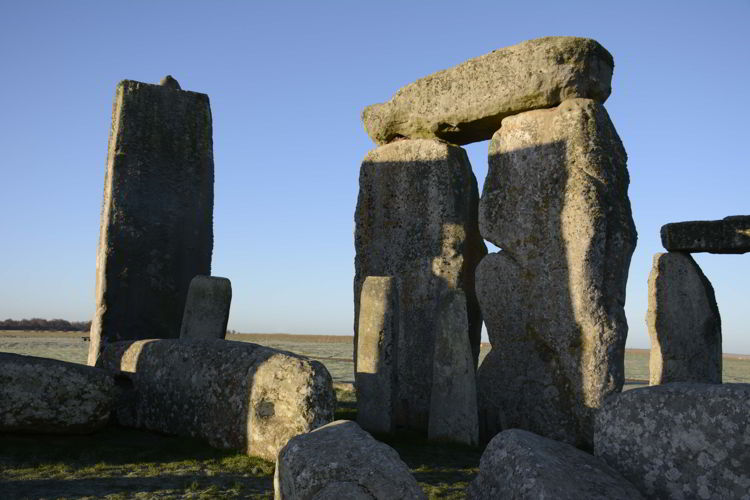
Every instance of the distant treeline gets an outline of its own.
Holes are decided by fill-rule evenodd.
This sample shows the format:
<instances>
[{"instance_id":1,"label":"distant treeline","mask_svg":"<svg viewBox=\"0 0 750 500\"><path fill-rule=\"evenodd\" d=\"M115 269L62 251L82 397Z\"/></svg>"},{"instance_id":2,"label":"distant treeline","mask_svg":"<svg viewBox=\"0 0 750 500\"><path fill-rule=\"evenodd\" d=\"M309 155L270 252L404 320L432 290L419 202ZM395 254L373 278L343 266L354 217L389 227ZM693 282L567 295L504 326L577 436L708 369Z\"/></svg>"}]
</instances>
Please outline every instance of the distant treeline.
<instances>
[{"instance_id":1,"label":"distant treeline","mask_svg":"<svg viewBox=\"0 0 750 500\"><path fill-rule=\"evenodd\" d=\"M0 330L24 330L57 331L76 331L89 332L92 321L82 322L72 322L62 319L53 319L49 320L37 318L19 320L7 319L0 322Z\"/></svg>"}]
</instances>

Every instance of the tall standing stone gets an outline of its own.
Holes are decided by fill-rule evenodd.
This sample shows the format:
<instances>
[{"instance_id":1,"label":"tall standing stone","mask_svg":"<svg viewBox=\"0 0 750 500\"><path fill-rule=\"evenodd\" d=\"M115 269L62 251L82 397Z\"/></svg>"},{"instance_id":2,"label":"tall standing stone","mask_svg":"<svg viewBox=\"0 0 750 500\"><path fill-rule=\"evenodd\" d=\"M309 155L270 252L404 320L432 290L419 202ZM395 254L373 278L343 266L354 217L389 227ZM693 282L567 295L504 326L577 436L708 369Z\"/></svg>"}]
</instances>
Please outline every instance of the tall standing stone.
<instances>
[{"instance_id":1,"label":"tall standing stone","mask_svg":"<svg viewBox=\"0 0 750 500\"><path fill-rule=\"evenodd\" d=\"M636 237L627 191L629 180L626 164L626 153L603 105L589 99L571 99L552 109L531 111L506 118L490 144L489 170L479 207L480 228L482 235L503 250L486 257L477 268L477 291L492 348L478 372L480 417L484 438L490 438L502 429L517 427L582 447L591 447L594 411L606 395L620 390L624 380L624 351L627 329L624 311L626 280Z\"/></svg>"},{"instance_id":2,"label":"tall standing stone","mask_svg":"<svg viewBox=\"0 0 750 500\"><path fill-rule=\"evenodd\" d=\"M478 189L466 153L462 148L434 140L403 140L379 147L369 153L363 161L360 172L360 187L355 219L355 326L359 322L361 289L366 276L393 276L399 282L399 333L396 347L398 391L394 412L394 426L427 430L430 403L437 313L441 299L447 290L462 289L467 295L468 339L475 364L478 357L481 328L481 315L474 291L474 269L486 250L477 225ZM355 349L358 341L355 328Z\"/></svg>"},{"instance_id":3,"label":"tall standing stone","mask_svg":"<svg viewBox=\"0 0 750 500\"><path fill-rule=\"evenodd\" d=\"M648 284L649 293L647 323L651 340L650 363L650 385L677 382L722 383L722 349L721 320L712 285L688 253L657 253L653 259L653 265Z\"/></svg>"},{"instance_id":4,"label":"tall standing stone","mask_svg":"<svg viewBox=\"0 0 750 500\"><path fill-rule=\"evenodd\" d=\"M212 123L208 95L180 90L173 85L154 85L126 80L118 84L114 102L97 259L96 308L91 330L89 364L95 364L103 344L123 340L150 338L178 338L189 283L195 275L210 275L213 234L212 222L214 170L212 146Z\"/></svg>"},{"instance_id":5,"label":"tall standing stone","mask_svg":"<svg viewBox=\"0 0 750 500\"><path fill-rule=\"evenodd\" d=\"M180 338L192 338L225 339L232 296L231 282L228 278L209 276L195 276L190 282L187 299L181 325Z\"/></svg>"}]
</instances>

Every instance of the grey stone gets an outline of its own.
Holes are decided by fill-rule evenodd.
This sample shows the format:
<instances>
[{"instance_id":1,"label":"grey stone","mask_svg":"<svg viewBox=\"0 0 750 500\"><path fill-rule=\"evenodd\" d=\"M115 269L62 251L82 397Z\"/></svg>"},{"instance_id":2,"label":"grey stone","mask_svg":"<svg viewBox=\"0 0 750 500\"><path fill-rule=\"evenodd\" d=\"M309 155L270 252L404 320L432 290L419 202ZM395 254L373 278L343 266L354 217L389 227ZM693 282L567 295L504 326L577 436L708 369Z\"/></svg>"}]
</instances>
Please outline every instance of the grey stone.
<instances>
[{"instance_id":1,"label":"grey stone","mask_svg":"<svg viewBox=\"0 0 750 500\"><path fill-rule=\"evenodd\" d=\"M624 354L627 326L624 309L626 282L636 236L627 191L629 181L625 151L604 107L591 99L571 99L556 108L532 111L506 118L490 144L489 170L478 210L481 234L503 250L485 258L477 268L477 291L492 348L478 372L480 431L486 440L503 429L515 427L590 449L593 425L592 413L606 395L620 390L624 381Z\"/></svg>"},{"instance_id":2,"label":"grey stone","mask_svg":"<svg viewBox=\"0 0 750 500\"><path fill-rule=\"evenodd\" d=\"M750 499L750 384L711 384L673 383L636 389L612 396L605 401L597 415L594 453L636 486L649 499Z\"/></svg>"},{"instance_id":3,"label":"grey stone","mask_svg":"<svg viewBox=\"0 0 750 500\"><path fill-rule=\"evenodd\" d=\"M406 465L392 448L375 440L352 421L339 420L308 433L292 438L279 453L274 478L275 500L295 500L339 498L360 498L384 500L399 499L425 499L426 497ZM346 496L335 497L336 492L349 492Z\"/></svg>"},{"instance_id":4,"label":"grey stone","mask_svg":"<svg viewBox=\"0 0 750 500\"><path fill-rule=\"evenodd\" d=\"M399 138L439 138L458 145L490 139L495 131L499 129L503 118L521 112L558 105L564 100L577 97L590 98L603 103L611 93L611 80L614 64L612 56L598 43L591 39L571 37L544 37L500 49L423 78L402 88L387 102L366 107L362 114L365 129L374 142L381 145Z\"/></svg>"},{"instance_id":5,"label":"grey stone","mask_svg":"<svg viewBox=\"0 0 750 500\"><path fill-rule=\"evenodd\" d=\"M177 80L172 77L171 75L167 75L160 81L159 85L164 86L177 90L181 90L181 88Z\"/></svg>"},{"instance_id":6,"label":"grey stone","mask_svg":"<svg viewBox=\"0 0 750 500\"><path fill-rule=\"evenodd\" d=\"M633 500L644 498L636 488L613 469L593 456L570 445L518 429L511 429L500 433L491 440L481 457L479 474L467 490L467 498L479 500L510 499L571 499Z\"/></svg>"},{"instance_id":7,"label":"grey stone","mask_svg":"<svg viewBox=\"0 0 750 500\"><path fill-rule=\"evenodd\" d=\"M478 445L478 418L475 371L476 371L468 338L468 323L465 294L460 289L448 292L439 309L433 366L432 390L428 430L429 440L456 442L472 446Z\"/></svg>"},{"instance_id":8,"label":"grey stone","mask_svg":"<svg viewBox=\"0 0 750 500\"><path fill-rule=\"evenodd\" d=\"M396 392L396 345L399 325L398 290L396 280L392 277L382 277L368 276L364 281L361 292L357 346L357 358L355 378L355 384L357 395L357 422L366 432L387 433L393 430L393 411Z\"/></svg>"},{"instance_id":9,"label":"grey stone","mask_svg":"<svg viewBox=\"0 0 750 500\"><path fill-rule=\"evenodd\" d=\"M102 367L129 373L134 389L131 402L118 406L117 418L121 425L152 430L172 434L202 438L214 447L239 450L271 461L292 436L306 432L330 422L333 417L335 399L330 374L321 363L290 353L250 343L211 339L154 339L137 341L110 343L106 345L98 361Z\"/></svg>"},{"instance_id":10,"label":"grey stone","mask_svg":"<svg viewBox=\"0 0 750 500\"><path fill-rule=\"evenodd\" d=\"M76 434L92 432L105 426L109 421L116 397L116 386L112 374L100 369L83 365L45 358L7 353L0 353L0 432Z\"/></svg>"},{"instance_id":11,"label":"grey stone","mask_svg":"<svg viewBox=\"0 0 750 500\"><path fill-rule=\"evenodd\" d=\"M707 221L691 221L666 224L661 229L661 238L664 248L669 251L688 252L706 252L718 254L738 254L750 252L750 216L730 216L721 220Z\"/></svg>"},{"instance_id":12,"label":"grey stone","mask_svg":"<svg viewBox=\"0 0 750 500\"><path fill-rule=\"evenodd\" d=\"M116 341L149 338L178 338L190 280L197 275L210 275L213 234L212 220L214 171L212 145L212 123L208 95L126 80L118 84L114 103L96 269L96 308L91 329L88 365L94 365L103 344Z\"/></svg>"},{"instance_id":13,"label":"grey stone","mask_svg":"<svg viewBox=\"0 0 750 500\"><path fill-rule=\"evenodd\" d=\"M673 382L689 382L722 383L722 347L721 320L712 285L689 254L677 253L657 253L653 259L653 265L648 284L648 310L646 319L651 340L650 363L650 385Z\"/></svg>"},{"instance_id":14,"label":"grey stone","mask_svg":"<svg viewBox=\"0 0 750 500\"><path fill-rule=\"evenodd\" d=\"M397 376L398 391L393 423L397 427L427 430L432 381L433 359L437 307L445 292L452 289L462 289L466 294L469 324L468 329L474 364L478 358L481 329L481 315L474 291L474 269L486 250L477 225L478 189L466 153L463 149L436 140L403 140L377 148L368 153L360 168L359 194L355 216L355 270L354 287L355 309L355 348L361 289L366 276L393 276L399 282L399 336L397 344Z\"/></svg>"},{"instance_id":15,"label":"grey stone","mask_svg":"<svg viewBox=\"0 0 750 500\"><path fill-rule=\"evenodd\" d=\"M227 278L207 276L195 276L190 283L181 325L180 338L201 338L224 339L226 335L226 331L229 315L232 294L231 283Z\"/></svg>"}]
</instances>

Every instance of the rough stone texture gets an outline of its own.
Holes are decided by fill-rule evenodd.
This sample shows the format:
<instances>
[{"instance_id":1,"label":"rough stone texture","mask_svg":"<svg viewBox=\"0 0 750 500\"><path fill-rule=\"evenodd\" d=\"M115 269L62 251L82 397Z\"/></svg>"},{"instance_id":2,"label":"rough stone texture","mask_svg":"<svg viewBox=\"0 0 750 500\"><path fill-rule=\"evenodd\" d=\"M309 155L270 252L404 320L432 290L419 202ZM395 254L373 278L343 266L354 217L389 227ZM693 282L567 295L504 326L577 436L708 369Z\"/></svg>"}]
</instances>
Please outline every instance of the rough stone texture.
<instances>
[{"instance_id":1,"label":"rough stone texture","mask_svg":"<svg viewBox=\"0 0 750 500\"><path fill-rule=\"evenodd\" d=\"M499 499L571 499L633 500L643 498L635 487L609 466L591 455L562 442L551 440L523 430L511 429L496 435L488 445L481 457L479 474L467 490L467 498L492 500Z\"/></svg>"},{"instance_id":2,"label":"rough stone texture","mask_svg":"<svg viewBox=\"0 0 750 500\"><path fill-rule=\"evenodd\" d=\"M195 276L190 283L185 308L182 319L180 338L197 338L224 339L226 335L226 329L228 321L232 294L231 283L227 278L207 276Z\"/></svg>"},{"instance_id":3,"label":"rough stone texture","mask_svg":"<svg viewBox=\"0 0 750 500\"><path fill-rule=\"evenodd\" d=\"M387 433L393 431L393 411L396 392L396 346L399 322L398 291L396 280L392 277L367 276L361 290L359 321L357 344L357 370L355 374L355 385L357 393L357 422L366 432Z\"/></svg>"},{"instance_id":4,"label":"rough stone texture","mask_svg":"<svg viewBox=\"0 0 750 500\"><path fill-rule=\"evenodd\" d=\"M624 381L624 348L628 328L623 308L629 264L637 240L627 192L629 180L625 151L604 107L591 99L571 99L552 109L532 111L506 118L491 142L488 173L479 207L480 228L482 235L503 250L486 257L477 268L477 292L493 348L478 371L480 431L485 440L502 430L515 427L590 449L593 424L592 413L606 394L619 391Z\"/></svg>"},{"instance_id":5,"label":"rough stone texture","mask_svg":"<svg viewBox=\"0 0 750 500\"><path fill-rule=\"evenodd\" d=\"M608 398L597 415L594 453L636 486L647 498L670 499L750 499L750 388L750 384L709 384L673 383L631 390Z\"/></svg>"},{"instance_id":6,"label":"rough stone texture","mask_svg":"<svg viewBox=\"0 0 750 500\"><path fill-rule=\"evenodd\" d=\"M428 425L437 308L445 291L458 288L464 290L467 299L469 340L475 364L478 358L482 320L474 289L474 269L487 250L477 227L478 189L466 152L461 148L433 140L403 140L377 148L366 155L360 171L360 188L355 217L355 349L357 345L356 331L362 283L367 276L393 276L399 282L399 329L397 367L398 395L394 412L394 426L426 430Z\"/></svg>"},{"instance_id":7,"label":"rough stone texture","mask_svg":"<svg viewBox=\"0 0 750 500\"><path fill-rule=\"evenodd\" d=\"M730 216L721 220L707 221L692 221L666 224L661 229L661 238L664 248L672 252L676 251L683 252L705 252L721 254L739 254L750 252L750 216Z\"/></svg>"},{"instance_id":8,"label":"rough stone texture","mask_svg":"<svg viewBox=\"0 0 750 500\"><path fill-rule=\"evenodd\" d=\"M567 99L578 97L589 98L604 102L611 93L611 80L614 64L612 57L601 45L591 39L571 37L544 37L500 49L423 78L400 89L388 102L367 107L362 114L365 129L374 142L380 145L401 137L412 138L439 138L458 145L490 139L495 131L499 129L503 118L520 112L555 106Z\"/></svg>"},{"instance_id":9,"label":"rough stone texture","mask_svg":"<svg viewBox=\"0 0 750 500\"><path fill-rule=\"evenodd\" d=\"M197 275L210 275L213 234L212 221L214 170L212 146L212 124L208 95L126 80L118 84L115 96L102 210L96 276L96 309L92 324L88 364L94 365L103 344L122 340L150 338L178 338L190 280Z\"/></svg>"},{"instance_id":10,"label":"rough stone texture","mask_svg":"<svg viewBox=\"0 0 750 500\"><path fill-rule=\"evenodd\" d=\"M673 382L689 382L722 383L722 347L721 320L712 285L689 254L679 253L657 253L653 259L653 265L648 284L648 310L646 319L651 340L650 363L650 385Z\"/></svg>"},{"instance_id":11,"label":"rough stone texture","mask_svg":"<svg viewBox=\"0 0 750 500\"><path fill-rule=\"evenodd\" d=\"M274 479L275 500L285 500L358 498L383 500L400 499L425 499L426 497L406 465L392 448L375 440L352 421L338 420L312 432L295 437L279 452ZM347 492L342 496L336 496L336 492Z\"/></svg>"},{"instance_id":12,"label":"rough stone texture","mask_svg":"<svg viewBox=\"0 0 750 500\"><path fill-rule=\"evenodd\" d=\"M433 440L450 441L474 446L478 444L478 419L475 368L467 333L468 324L465 294L460 290L448 292L439 309L433 363L433 386L431 398L428 432L428 439Z\"/></svg>"},{"instance_id":13,"label":"rough stone texture","mask_svg":"<svg viewBox=\"0 0 750 500\"><path fill-rule=\"evenodd\" d=\"M0 432L59 433L90 433L106 425L113 409L116 396L115 382L112 374L97 368L52 359L6 353L0 353Z\"/></svg>"},{"instance_id":14,"label":"rough stone texture","mask_svg":"<svg viewBox=\"0 0 750 500\"><path fill-rule=\"evenodd\" d=\"M122 425L205 439L213 447L244 450L249 455L274 460L278 452L290 438L330 422L333 417L335 398L330 375L321 363L290 353L250 343L221 340L155 339L106 344L97 364L106 368L130 373L134 388L130 402L119 404L117 419Z\"/></svg>"}]
</instances>

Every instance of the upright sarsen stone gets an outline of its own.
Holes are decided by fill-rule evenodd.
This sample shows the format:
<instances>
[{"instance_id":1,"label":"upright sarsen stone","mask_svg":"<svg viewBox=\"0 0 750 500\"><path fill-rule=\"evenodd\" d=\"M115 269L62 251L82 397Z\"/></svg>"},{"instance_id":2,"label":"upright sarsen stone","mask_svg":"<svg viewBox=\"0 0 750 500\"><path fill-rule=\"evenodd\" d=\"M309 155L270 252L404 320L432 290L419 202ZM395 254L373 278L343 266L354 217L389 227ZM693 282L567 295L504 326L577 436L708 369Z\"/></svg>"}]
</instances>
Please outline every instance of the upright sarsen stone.
<instances>
[{"instance_id":1,"label":"upright sarsen stone","mask_svg":"<svg viewBox=\"0 0 750 500\"><path fill-rule=\"evenodd\" d=\"M88 364L94 364L104 343L133 339L178 337L189 284L195 275L210 275L213 240L212 220L214 171L212 145L212 123L208 95L180 90L172 85L154 85L125 80L118 84L114 102L97 259L96 309L92 324Z\"/></svg>"},{"instance_id":2,"label":"upright sarsen stone","mask_svg":"<svg viewBox=\"0 0 750 500\"><path fill-rule=\"evenodd\" d=\"M198 275L194 277L190 282L187 299L181 325L180 338L207 339L225 339L232 296L231 282L228 278Z\"/></svg>"},{"instance_id":3,"label":"upright sarsen stone","mask_svg":"<svg viewBox=\"0 0 750 500\"><path fill-rule=\"evenodd\" d=\"M399 325L397 367L398 392L394 413L395 426L426 430L428 425L437 311L445 290L461 289L466 293L468 325L467 332L474 362L478 359L481 324L481 315L474 291L474 268L487 250L479 234L476 217L478 198L477 184L465 151L458 147L434 140L402 140L380 147L368 153L361 167L359 196L355 216L355 327L358 323L362 284L367 276L393 276L399 283ZM355 331L355 348L358 339Z\"/></svg>"}]
</instances>

